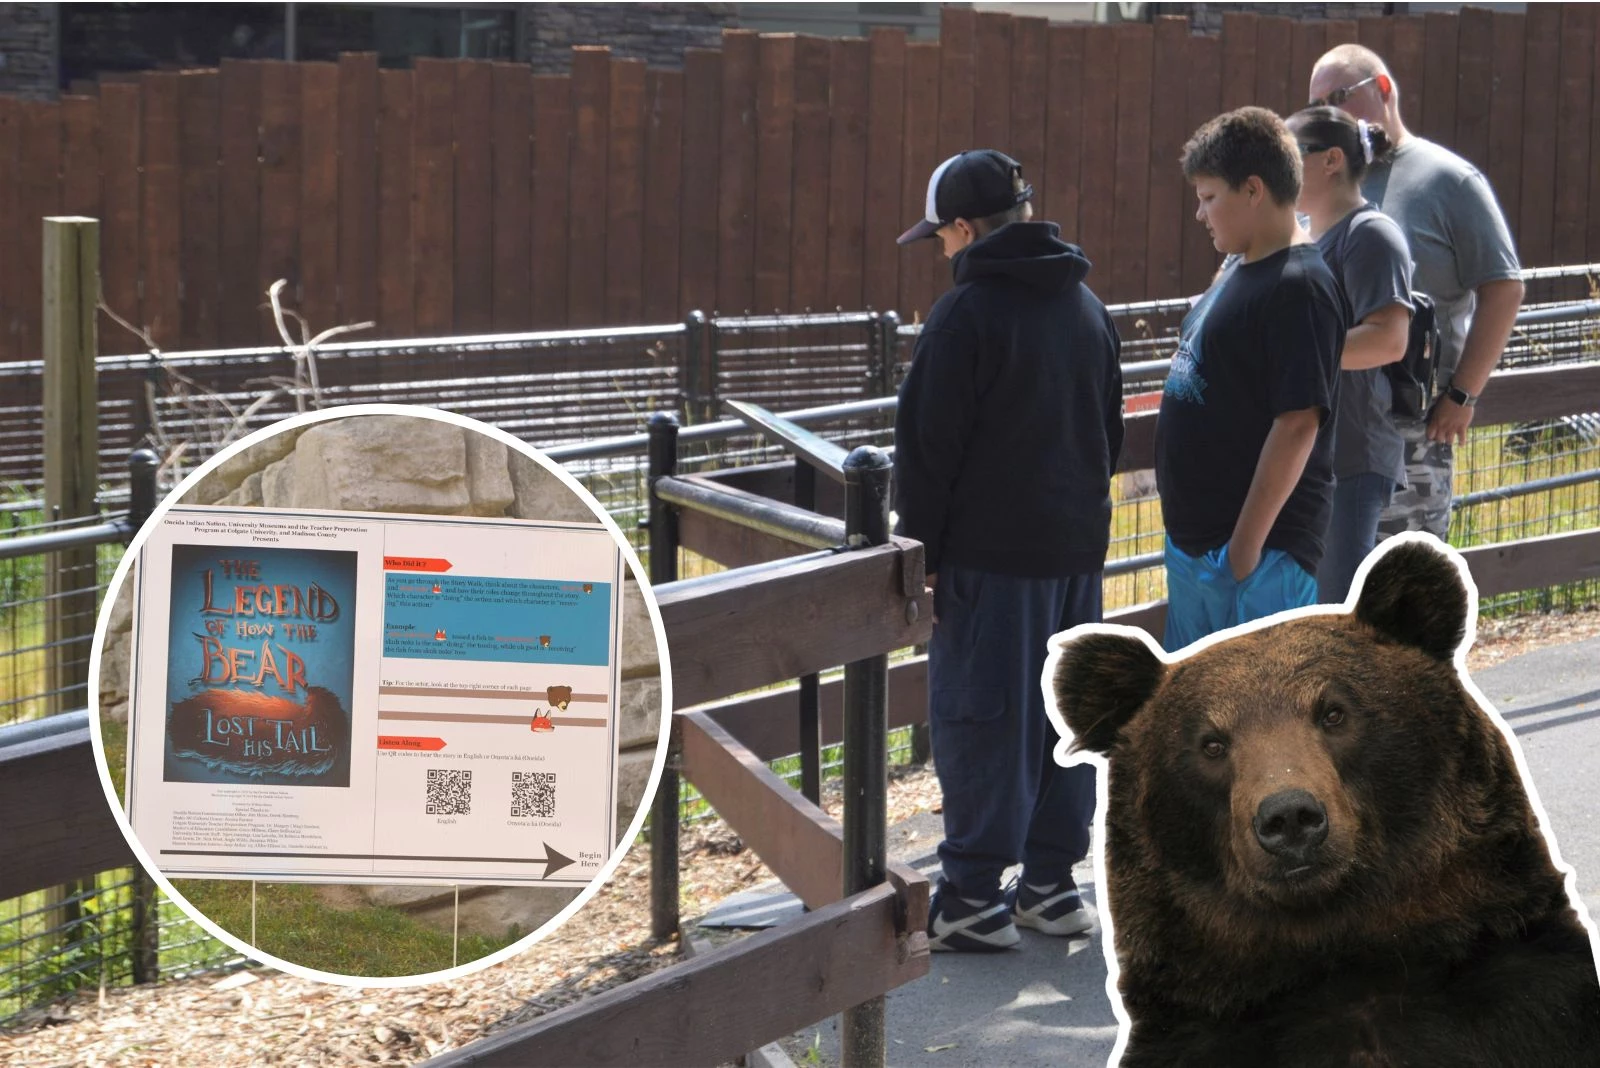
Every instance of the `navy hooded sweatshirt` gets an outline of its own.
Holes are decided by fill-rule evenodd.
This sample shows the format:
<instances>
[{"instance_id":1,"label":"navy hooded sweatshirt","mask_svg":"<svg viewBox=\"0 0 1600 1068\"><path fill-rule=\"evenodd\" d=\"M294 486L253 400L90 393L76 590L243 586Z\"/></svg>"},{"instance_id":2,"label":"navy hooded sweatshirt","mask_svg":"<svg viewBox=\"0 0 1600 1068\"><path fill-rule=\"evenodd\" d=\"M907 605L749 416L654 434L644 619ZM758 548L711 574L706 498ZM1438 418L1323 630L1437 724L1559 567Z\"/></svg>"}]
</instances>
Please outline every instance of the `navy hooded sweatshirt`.
<instances>
[{"instance_id":1,"label":"navy hooded sweatshirt","mask_svg":"<svg viewBox=\"0 0 1600 1068\"><path fill-rule=\"evenodd\" d=\"M955 286L936 302L918 339L910 368L899 392L894 479L899 534L924 542L928 573L948 564L980 571L1028 577L1060 577L1101 571L1107 551L1111 510L1110 481L1122 444L1120 338L1102 302L1082 283L1091 266L1079 247L1061 241L1054 223L1016 222L1002 227L958 252L952 262Z\"/></svg>"}]
</instances>

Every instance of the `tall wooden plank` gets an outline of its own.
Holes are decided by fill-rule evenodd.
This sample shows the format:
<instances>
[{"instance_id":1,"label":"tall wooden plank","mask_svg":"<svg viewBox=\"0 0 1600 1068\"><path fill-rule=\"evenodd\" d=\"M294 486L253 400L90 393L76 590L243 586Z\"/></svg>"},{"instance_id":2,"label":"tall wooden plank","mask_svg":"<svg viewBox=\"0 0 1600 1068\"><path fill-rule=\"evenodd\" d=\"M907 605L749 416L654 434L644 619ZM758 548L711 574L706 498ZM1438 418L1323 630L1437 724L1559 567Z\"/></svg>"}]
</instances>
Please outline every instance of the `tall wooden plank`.
<instances>
[{"instance_id":1,"label":"tall wooden plank","mask_svg":"<svg viewBox=\"0 0 1600 1068\"><path fill-rule=\"evenodd\" d=\"M531 198L536 209L531 212L532 286L533 326L537 329L554 329L568 324L569 201L572 127L571 78L566 75L534 75L534 132Z\"/></svg>"},{"instance_id":2,"label":"tall wooden plank","mask_svg":"<svg viewBox=\"0 0 1600 1068\"><path fill-rule=\"evenodd\" d=\"M16 125L17 161L0 182L16 185L16 227L6 235L4 256L14 261L10 274L14 288L0 314L18 359L41 359L43 354L42 315L44 233L44 217L59 214L61 135L61 124L56 104L24 99L21 104Z\"/></svg>"},{"instance_id":3,"label":"tall wooden plank","mask_svg":"<svg viewBox=\"0 0 1600 1068\"><path fill-rule=\"evenodd\" d=\"M261 244L255 296L260 304L268 304L268 291L276 279L287 280L280 299L286 307L300 308L304 299L299 291L301 167L301 128L300 83L296 64L268 60L262 64L261 161ZM258 315L258 340L278 343L280 339L269 308ZM295 336L295 327L288 323L291 337Z\"/></svg>"},{"instance_id":4,"label":"tall wooden plank","mask_svg":"<svg viewBox=\"0 0 1600 1068\"><path fill-rule=\"evenodd\" d=\"M219 183L219 207L220 309L219 342L226 346L244 346L258 342L258 305L265 296L257 288L260 241L260 186L261 62L223 59L219 67L221 157ZM108 83L101 88L103 130L109 135L116 122L104 107L113 94L124 90ZM115 282L109 269L105 278L107 301L111 301ZM109 159L105 160L108 195L115 170ZM111 304L126 316L118 303Z\"/></svg>"},{"instance_id":5,"label":"tall wooden plank","mask_svg":"<svg viewBox=\"0 0 1600 1068\"><path fill-rule=\"evenodd\" d=\"M60 105L62 147L61 164L61 209L64 214L101 219L101 178L99 135L100 108L97 96L72 95L61 97Z\"/></svg>"},{"instance_id":6,"label":"tall wooden plank","mask_svg":"<svg viewBox=\"0 0 1600 1068\"><path fill-rule=\"evenodd\" d=\"M611 62L609 48L600 47L575 47L572 60L572 142L570 190L608 190ZM572 211L568 222L569 248L568 324L583 327L600 325L605 315L606 274L605 267L607 218L602 211Z\"/></svg>"},{"instance_id":7,"label":"tall wooden plank","mask_svg":"<svg viewBox=\"0 0 1600 1068\"><path fill-rule=\"evenodd\" d=\"M181 255L183 296L181 312L181 345L190 349L212 348L220 344L221 259L220 252L221 221L219 196L221 145L220 117L221 85L217 71L193 70L180 75L180 138L183 214Z\"/></svg>"},{"instance_id":8,"label":"tall wooden plank","mask_svg":"<svg viewBox=\"0 0 1600 1068\"><path fill-rule=\"evenodd\" d=\"M1526 16L1495 11L1493 19L1493 86L1490 100L1488 156L1483 160L1474 160L1490 179L1517 247L1522 246L1519 218L1522 182L1521 165L1523 140ZM1548 97L1541 104L1548 107Z\"/></svg>"},{"instance_id":9,"label":"tall wooden plank","mask_svg":"<svg viewBox=\"0 0 1600 1068\"><path fill-rule=\"evenodd\" d=\"M1495 30L1493 13L1489 10L1469 7L1462 10L1459 16L1459 37L1455 134L1451 146L1455 151L1487 172L1489 163L1490 117L1494 85Z\"/></svg>"},{"instance_id":10,"label":"tall wooden plank","mask_svg":"<svg viewBox=\"0 0 1600 1068\"><path fill-rule=\"evenodd\" d=\"M1087 26L1082 81L1083 104L1082 149L1080 173L1079 241L1095 269L1093 286L1102 299L1115 299L1117 271L1113 209L1116 191L1118 75L1117 30L1111 25Z\"/></svg>"},{"instance_id":11,"label":"tall wooden plank","mask_svg":"<svg viewBox=\"0 0 1600 1068\"><path fill-rule=\"evenodd\" d=\"M1590 148L1588 168L1589 181L1586 237L1583 255L1579 259L1583 262L1600 261L1600 19L1597 19L1593 36L1594 46L1591 68L1593 75L1590 115Z\"/></svg>"},{"instance_id":12,"label":"tall wooden plank","mask_svg":"<svg viewBox=\"0 0 1600 1068\"><path fill-rule=\"evenodd\" d=\"M141 206L140 147L141 92L138 84L106 84L102 85L99 97L101 113L100 148L102 175L102 301L119 316L138 327L142 322L139 275L139 222ZM101 323L103 344L108 352L140 351L144 345L113 322L103 317ZM253 217L253 185L251 203L241 208ZM249 262L249 276L253 284L254 258ZM9 184L0 183L0 199ZM224 265L224 283L229 277Z\"/></svg>"},{"instance_id":13,"label":"tall wooden plank","mask_svg":"<svg viewBox=\"0 0 1600 1068\"><path fill-rule=\"evenodd\" d=\"M938 158L942 160L975 146L975 54L977 13L970 9L946 6L941 8L940 49L940 95Z\"/></svg>"},{"instance_id":14,"label":"tall wooden plank","mask_svg":"<svg viewBox=\"0 0 1600 1068\"><path fill-rule=\"evenodd\" d=\"M1047 122L1049 24L1047 19L1017 16L1012 18L1010 109L1010 134L1002 149L1019 161L1027 178L1035 187L1034 213L1036 218L1044 218L1045 139Z\"/></svg>"},{"instance_id":15,"label":"tall wooden plank","mask_svg":"<svg viewBox=\"0 0 1600 1068\"><path fill-rule=\"evenodd\" d=\"M379 92L377 54L372 52L345 53L339 57L338 180L338 221L339 321L345 324L376 321L378 316L378 222L379 200L378 175L379 158L378 139Z\"/></svg>"},{"instance_id":16,"label":"tall wooden plank","mask_svg":"<svg viewBox=\"0 0 1600 1068\"><path fill-rule=\"evenodd\" d=\"M1291 52L1289 86L1291 112L1305 106L1309 98L1309 87L1311 75L1317 61L1327 49L1327 23L1321 20L1301 19L1293 22L1291 33Z\"/></svg>"},{"instance_id":17,"label":"tall wooden plank","mask_svg":"<svg viewBox=\"0 0 1600 1068\"><path fill-rule=\"evenodd\" d=\"M1557 152L1557 111L1551 103L1561 99L1561 58L1562 8L1554 4L1536 4L1528 7L1526 18L1525 79L1523 89L1521 183L1520 206L1504 203L1508 218L1514 209L1520 222L1517 242L1522 263L1533 267L1553 264Z\"/></svg>"},{"instance_id":18,"label":"tall wooden plank","mask_svg":"<svg viewBox=\"0 0 1600 1068\"><path fill-rule=\"evenodd\" d=\"M844 38L831 41L831 117L827 292L828 308L859 310L863 304L863 256L865 233L864 199L869 48L864 38Z\"/></svg>"},{"instance_id":19,"label":"tall wooden plank","mask_svg":"<svg viewBox=\"0 0 1600 1068\"><path fill-rule=\"evenodd\" d=\"M678 303L684 313L698 309L708 315L716 308L719 261L721 98L721 52L708 49L685 50L682 178L683 204L679 243L680 278Z\"/></svg>"},{"instance_id":20,"label":"tall wooden plank","mask_svg":"<svg viewBox=\"0 0 1600 1068\"><path fill-rule=\"evenodd\" d=\"M910 221L902 221L900 207L906 53L905 33L896 29L874 29L870 37L864 248L864 299L867 306L880 312L894 308L898 297L900 252L895 240Z\"/></svg>"},{"instance_id":21,"label":"tall wooden plank","mask_svg":"<svg viewBox=\"0 0 1600 1068\"><path fill-rule=\"evenodd\" d=\"M1392 50L1392 16L1364 16L1358 19L1358 39L1359 43L1375 52L1389 63Z\"/></svg>"},{"instance_id":22,"label":"tall wooden plank","mask_svg":"<svg viewBox=\"0 0 1600 1068\"><path fill-rule=\"evenodd\" d=\"M20 323L13 320L26 306L21 256L0 256L0 362L26 358L18 351ZM23 100L0 94L0 172L11 176L17 173L21 151ZM0 233L19 234L23 227L18 183L13 181L0 182Z\"/></svg>"},{"instance_id":23,"label":"tall wooden plank","mask_svg":"<svg viewBox=\"0 0 1600 1068\"><path fill-rule=\"evenodd\" d=\"M906 49L906 78L903 114L904 133L901 166L901 197L898 218L902 230L924 216L927 180L938 163L941 46L934 42L909 42ZM940 264L933 243L924 241L899 249L900 282L897 308L904 322L911 322L927 312L934 287L934 273Z\"/></svg>"},{"instance_id":24,"label":"tall wooden plank","mask_svg":"<svg viewBox=\"0 0 1600 1068\"><path fill-rule=\"evenodd\" d=\"M1291 74L1293 22L1288 18L1281 16L1261 16L1257 26L1256 91L1253 103L1284 115L1290 114L1303 103L1298 93L1291 93L1290 78Z\"/></svg>"},{"instance_id":25,"label":"tall wooden plank","mask_svg":"<svg viewBox=\"0 0 1600 1068\"><path fill-rule=\"evenodd\" d=\"M719 235L717 310L722 314L739 315L753 308L753 288L755 185L758 153L756 143L756 93L759 62L759 38L753 31L727 30L723 34L721 103L722 121L721 125L718 223Z\"/></svg>"},{"instance_id":26,"label":"tall wooden plank","mask_svg":"<svg viewBox=\"0 0 1600 1068\"><path fill-rule=\"evenodd\" d=\"M1425 18L1421 15L1401 15L1390 18L1392 35L1391 54L1384 56L1391 73L1400 87L1405 108L1402 113L1415 123L1427 112L1426 91Z\"/></svg>"},{"instance_id":27,"label":"tall wooden plank","mask_svg":"<svg viewBox=\"0 0 1600 1068\"><path fill-rule=\"evenodd\" d=\"M1215 37L1191 35L1186 42L1188 86L1187 105L1188 109L1186 142L1199 127L1220 109L1222 43ZM1182 179L1181 160L1173 160L1172 167L1181 187L1183 264L1182 294L1186 296L1201 293L1207 288L1219 262L1219 256L1203 225L1194 218L1195 202L1191 187Z\"/></svg>"},{"instance_id":28,"label":"tall wooden plank","mask_svg":"<svg viewBox=\"0 0 1600 1068\"><path fill-rule=\"evenodd\" d=\"M645 97L646 64L642 59L613 60L611 67L607 212L606 322L631 324L641 322L643 302L643 260Z\"/></svg>"},{"instance_id":29,"label":"tall wooden plank","mask_svg":"<svg viewBox=\"0 0 1600 1068\"><path fill-rule=\"evenodd\" d=\"M411 70L383 70L378 72L377 265L377 321L380 334L389 338L409 337L416 333L412 200L415 181L413 129L415 114L415 73Z\"/></svg>"},{"instance_id":30,"label":"tall wooden plank","mask_svg":"<svg viewBox=\"0 0 1600 1068\"><path fill-rule=\"evenodd\" d=\"M789 307L796 311L821 310L827 302L827 252L830 158L830 92L831 54L827 39L801 35L796 42L794 78L795 105L794 124L794 164Z\"/></svg>"},{"instance_id":31,"label":"tall wooden plank","mask_svg":"<svg viewBox=\"0 0 1600 1068\"><path fill-rule=\"evenodd\" d=\"M496 63L492 66L491 154L492 158L492 329L498 333L531 328L531 200L533 87L531 69L524 64Z\"/></svg>"},{"instance_id":32,"label":"tall wooden plank","mask_svg":"<svg viewBox=\"0 0 1600 1068\"><path fill-rule=\"evenodd\" d=\"M1112 204L1114 251L1111 300L1137 300L1145 298L1149 259L1147 247L1150 155L1152 123L1153 27L1147 23L1125 23L1115 27L1117 55L1117 108L1115 193Z\"/></svg>"},{"instance_id":33,"label":"tall wooden plank","mask_svg":"<svg viewBox=\"0 0 1600 1068\"><path fill-rule=\"evenodd\" d=\"M1145 247L1149 258L1142 291L1145 298L1154 299L1181 295L1184 185L1174 165L1188 136L1186 111L1175 106L1185 98L1189 80L1185 62L1189 20L1182 16L1163 16L1154 25L1148 192Z\"/></svg>"},{"instance_id":34,"label":"tall wooden plank","mask_svg":"<svg viewBox=\"0 0 1600 1068\"><path fill-rule=\"evenodd\" d=\"M790 34L767 35L760 39L757 102L758 142L757 146L756 211L754 230L754 310L763 313L786 310L790 292L790 279L795 123L795 37Z\"/></svg>"},{"instance_id":35,"label":"tall wooden plank","mask_svg":"<svg viewBox=\"0 0 1600 1068\"><path fill-rule=\"evenodd\" d=\"M1325 24L1327 49L1331 49L1339 45L1350 43L1359 43L1359 28L1356 19L1328 19Z\"/></svg>"},{"instance_id":36,"label":"tall wooden plank","mask_svg":"<svg viewBox=\"0 0 1600 1068\"><path fill-rule=\"evenodd\" d=\"M1220 104L1222 111L1229 111L1256 103L1257 81L1256 72L1259 17L1253 13L1224 13L1221 38L1222 46L1222 94Z\"/></svg>"},{"instance_id":37,"label":"tall wooden plank","mask_svg":"<svg viewBox=\"0 0 1600 1068\"><path fill-rule=\"evenodd\" d=\"M1460 151L1456 134L1456 113L1458 94L1458 79L1460 18L1453 13L1429 12L1424 15L1425 69L1425 92L1422 111L1410 106L1405 85L1400 86L1400 103L1402 115L1408 123L1419 123L1421 135Z\"/></svg>"},{"instance_id":38,"label":"tall wooden plank","mask_svg":"<svg viewBox=\"0 0 1600 1068\"><path fill-rule=\"evenodd\" d=\"M1048 71L1045 93L1048 104L1045 117L1046 137L1040 195L1042 199L1041 217L1059 224L1064 240L1079 242L1079 180L1082 149L1082 125L1083 117L1082 72L1086 29L1082 26L1052 25L1048 32ZM1091 276L1090 285L1098 289L1105 287L1097 272Z\"/></svg>"},{"instance_id":39,"label":"tall wooden plank","mask_svg":"<svg viewBox=\"0 0 1600 1068\"><path fill-rule=\"evenodd\" d=\"M140 263L144 324L158 346L177 349L181 340L181 268L183 207L179 123L179 74L171 72L146 72L141 81L141 160L142 178Z\"/></svg>"},{"instance_id":40,"label":"tall wooden plank","mask_svg":"<svg viewBox=\"0 0 1600 1068\"><path fill-rule=\"evenodd\" d=\"M419 335L432 336L453 333L455 326L454 263L455 257L455 194L454 127L456 62L418 57L414 60L413 179L413 216L414 328Z\"/></svg>"},{"instance_id":41,"label":"tall wooden plank","mask_svg":"<svg viewBox=\"0 0 1600 1068\"><path fill-rule=\"evenodd\" d=\"M1594 61L1596 19L1592 5L1564 4L1561 9L1557 146L1554 182L1555 193L1552 262L1560 264L1586 263L1587 217L1593 209L1589 197L1591 151L1592 91L1596 83Z\"/></svg>"},{"instance_id":42,"label":"tall wooden plank","mask_svg":"<svg viewBox=\"0 0 1600 1068\"><path fill-rule=\"evenodd\" d=\"M455 63L454 146L454 330L464 334L484 333L493 329L493 231L497 223L493 216L493 156L492 141L493 65L483 60L466 60Z\"/></svg>"},{"instance_id":43,"label":"tall wooden plank","mask_svg":"<svg viewBox=\"0 0 1600 1068\"><path fill-rule=\"evenodd\" d=\"M681 71L651 70L647 74L646 93L647 120L645 153L644 282L643 317L648 322L665 322L683 318L688 310L679 303L680 254L680 227L685 193L682 185L684 118L684 76Z\"/></svg>"},{"instance_id":44,"label":"tall wooden plank","mask_svg":"<svg viewBox=\"0 0 1600 1068\"><path fill-rule=\"evenodd\" d=\"M997 149L1011 153L1010 116L1012 67L1011 46L1011 16L1003 12L979 11L976 17L974 44L974 130L972 147Z\"/></svg>"},{"instance_id":45,"label":"tall wooden plank","mask_svg":"<svg viewBox=\"0 0 1600 1068\"><path fill-rule=\"evenodd\" d=\"M339 113L339 68L329 61L298 64L301 77L301 216L300 251L301 311L313 335L339 323L339 199L338 195Z\"/></svg>"}]
</instances>

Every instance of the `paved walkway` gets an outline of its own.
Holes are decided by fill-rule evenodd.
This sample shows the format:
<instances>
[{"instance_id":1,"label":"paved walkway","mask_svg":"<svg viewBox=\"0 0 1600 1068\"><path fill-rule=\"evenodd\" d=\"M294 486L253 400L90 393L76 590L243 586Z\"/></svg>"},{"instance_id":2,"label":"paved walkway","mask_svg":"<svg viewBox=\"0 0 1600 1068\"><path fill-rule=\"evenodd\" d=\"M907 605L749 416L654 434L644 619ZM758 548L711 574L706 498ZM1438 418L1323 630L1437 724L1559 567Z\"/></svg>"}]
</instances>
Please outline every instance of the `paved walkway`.
<instances>
[{"instance_id":1,"label":"paved walkway","mask_svg":"<svg viewBox=\"0 0 1600 1068\"><path fill-rule=\"evenodd\" d=\"M1059 940L1024 929L1022 950L994 955L934 954L931 975L888 994L889 1064L955 1068L998 1065L1103 1068L1115 1040L1117 1025L1105 989L1106 969L1097 927L1090 937ZM1600 917L1600 793L1589 785L1600 762L1600 638L1533 651L1476 674L1475 682L1515 729L1565 859L1579 872L1579 890L1592 914ZM940 816L925 813L890 829L889 848L899 858L932 875L938 868L932 853L941 834ZM726 904L732 910L798 912L792 897L754 891ZM838 1063L838 1019L806 1032L806 1046L820 1030L820 1051L826 1063ZM1096 898L1092 869L1085 863L1075 874L1089 901Z\"/></svg>"}]
</instances>

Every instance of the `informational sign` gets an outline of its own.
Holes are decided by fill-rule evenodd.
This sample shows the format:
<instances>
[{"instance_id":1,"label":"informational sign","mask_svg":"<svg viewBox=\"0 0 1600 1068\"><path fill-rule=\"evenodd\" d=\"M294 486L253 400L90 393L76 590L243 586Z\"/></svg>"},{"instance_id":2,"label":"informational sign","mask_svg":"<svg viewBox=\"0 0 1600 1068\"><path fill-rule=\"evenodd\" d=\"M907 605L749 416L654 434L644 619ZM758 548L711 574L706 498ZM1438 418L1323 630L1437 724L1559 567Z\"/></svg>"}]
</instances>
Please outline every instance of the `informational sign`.
<instances>
[{"instance_id":1,"label":"informational sign","mask_svg":"<svg viewBox=\"0 0 1600 1068\"><path fill-rule=\"evenodd\" d=\"M593 880L614 845L623 558L603 525L404 515L175 507L151 533L138 558L126 794L131 825L150 857L166 875L297 881L581 885Z\"/></svg>"}]
</instances>

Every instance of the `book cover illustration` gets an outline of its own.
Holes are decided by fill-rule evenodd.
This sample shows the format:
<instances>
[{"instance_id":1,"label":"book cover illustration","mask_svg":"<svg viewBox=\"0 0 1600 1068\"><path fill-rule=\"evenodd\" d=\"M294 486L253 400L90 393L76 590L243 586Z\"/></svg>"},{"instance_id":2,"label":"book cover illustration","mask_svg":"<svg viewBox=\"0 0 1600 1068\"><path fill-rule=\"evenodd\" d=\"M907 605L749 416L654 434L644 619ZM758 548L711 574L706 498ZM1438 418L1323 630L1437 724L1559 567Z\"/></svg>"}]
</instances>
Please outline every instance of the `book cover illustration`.
<instances>
[{"instance_id":1,"label":"book cover illustration","mask_svg":"<svg viewBox=\"0 0 1600 1068\"><path fill-rule=\"evenodd\" d=\"M351 719L357 553L349 551L174 544L173 549L168 654L164 780L178 782L347 787L350 781Z\"/></svg>"}]
</instances>

